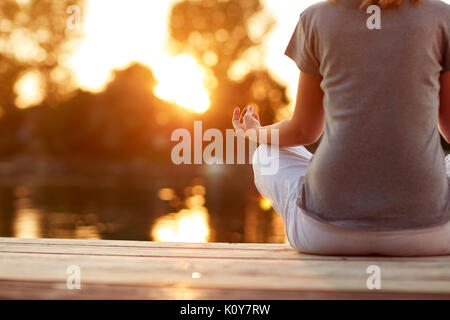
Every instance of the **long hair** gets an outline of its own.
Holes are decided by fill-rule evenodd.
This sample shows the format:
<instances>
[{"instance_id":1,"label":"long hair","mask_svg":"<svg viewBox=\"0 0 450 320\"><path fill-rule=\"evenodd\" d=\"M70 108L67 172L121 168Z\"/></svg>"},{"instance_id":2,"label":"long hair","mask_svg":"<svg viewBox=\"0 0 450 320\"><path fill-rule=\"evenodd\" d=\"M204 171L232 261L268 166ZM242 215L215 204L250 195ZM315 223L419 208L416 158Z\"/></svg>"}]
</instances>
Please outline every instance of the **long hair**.
<instances>
[{"instance_id":1,"label":"long hair","mask_svg":"<svg viewBox=\"0 0 450 320\"><path fill-rule=\"evenodd\" d=\"M381 9L393 7L394 8L398 8L402 6L404 2L404 0L361 0L361 6L359 6L363 9L366 8L371 5L378 5ZM414 4L418 4L421 0L409 0L410 2ZM329 0L329 1L334 3L338 1L339 0Z\"/></svg>"}]
</instances>

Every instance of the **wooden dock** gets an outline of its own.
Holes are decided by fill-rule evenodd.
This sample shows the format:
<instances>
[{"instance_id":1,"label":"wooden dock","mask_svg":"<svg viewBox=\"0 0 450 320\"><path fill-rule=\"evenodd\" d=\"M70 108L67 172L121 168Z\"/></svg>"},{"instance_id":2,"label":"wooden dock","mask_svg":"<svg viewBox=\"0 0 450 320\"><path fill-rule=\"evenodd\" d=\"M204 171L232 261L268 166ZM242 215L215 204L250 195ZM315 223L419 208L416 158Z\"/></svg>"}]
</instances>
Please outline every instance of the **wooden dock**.
<instances>
[{"instance_id":1,"label":"wooden dock","mask_svg":"<svg viewBox=\"0 0 450 320\"><path fill-rule=\"evenodd\" d=\"M224 244L220 243L190 244L125 241L41 239L0 238L0 298L7 299L302 299L450 299L450 257L402 258L370 257L337 257L300 254L284 244ZM81 273L81 289L67 289L67 268L72 265L78 266ZM367 280L370 276L366 269L372 265L379 266L381 273L381 289L367 289Z\"/></svg>"}]
</instances>

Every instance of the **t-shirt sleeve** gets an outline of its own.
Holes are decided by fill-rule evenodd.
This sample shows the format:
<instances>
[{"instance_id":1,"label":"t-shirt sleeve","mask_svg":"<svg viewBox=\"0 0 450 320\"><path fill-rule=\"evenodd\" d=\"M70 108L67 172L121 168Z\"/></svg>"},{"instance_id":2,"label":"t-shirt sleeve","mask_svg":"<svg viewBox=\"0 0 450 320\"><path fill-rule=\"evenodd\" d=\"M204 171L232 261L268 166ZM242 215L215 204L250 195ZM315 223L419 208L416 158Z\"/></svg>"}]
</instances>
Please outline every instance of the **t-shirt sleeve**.
<instances>
[{"instance_id":1,"label":"t-shirt sleeve","mask_svg":"<svg viewBox=\"0 0 450 320\"><path fill-rule=\"evenodd\" d=\"M285 52L285 55L292 59L296 63L298 67L302 72L316 76L320 76L320 64L318 59L313 49L314 47L314 43L312 37L312 32L305 32L307 31L304 25L303 16L301 15L290 41Z\"/></svg>"}]
</instances>

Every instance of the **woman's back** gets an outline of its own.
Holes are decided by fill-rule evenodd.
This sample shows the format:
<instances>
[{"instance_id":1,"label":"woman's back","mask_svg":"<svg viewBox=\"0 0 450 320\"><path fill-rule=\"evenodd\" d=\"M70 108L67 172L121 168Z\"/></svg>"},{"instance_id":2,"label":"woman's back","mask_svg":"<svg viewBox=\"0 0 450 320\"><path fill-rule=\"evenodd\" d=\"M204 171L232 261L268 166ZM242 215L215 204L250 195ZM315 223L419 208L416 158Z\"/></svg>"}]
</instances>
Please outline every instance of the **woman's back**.
<instances>
[{"instance_id":1,"label":"woman's back","mask_svg":"<svg viewBox=\"0 0 450 320\"><path fill-rule=\"evenodd\" d=\"M324 135L305 177L304 193L306 209L326 221L348 227L377 230L422 228L445 223L450 219L449 201L450 197L443 152L437 127L439 107L439 76L450 69L450 7L441 1L425 0L418 5L412 5L407 0L401 9L382 9L381 14L381 29L369 29L366 22L370 15L359 8L361 0L338 0L336 4L323 2L308 8L301 16L299 24L286 53L295 60L303 72L323 76L322 87L325 94L324 103L326 125Z\"/></svg>"}]
</instances>

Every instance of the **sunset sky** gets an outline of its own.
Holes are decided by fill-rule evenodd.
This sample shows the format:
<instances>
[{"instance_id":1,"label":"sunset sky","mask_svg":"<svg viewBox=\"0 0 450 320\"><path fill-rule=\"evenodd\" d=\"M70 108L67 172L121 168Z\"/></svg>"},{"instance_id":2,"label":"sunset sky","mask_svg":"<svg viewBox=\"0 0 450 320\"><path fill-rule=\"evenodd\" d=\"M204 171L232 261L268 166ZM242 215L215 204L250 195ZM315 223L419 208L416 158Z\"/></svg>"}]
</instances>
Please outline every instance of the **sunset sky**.
<instances>
[{"instance_id":1,"label":"sunset sky","mask_svg":"<svg viewBox=\"0 0 450 320\"><path fill-rule=\"evenodd\" d=\"M182 106L195 111L202 112L208 108L209 102L208 94L202 83L203 73L192 58L185 56L171 57L165 49L165 43L167 39L167 20L171 7L176 0L163 1L151 0L89 0L81 26L86 36L78 51L71 59L70 63L74 70L78 81L83 89L96 91L102 89L108 80L112 69L125 67L131 62L136 61L144 63L151 67L159 83L155 93L162 98L173 101ZM313 0L291 1L263 0L276 19L277 23L266 44L267 54L265 63L276 78L289 86L289 96L294 99L297 82L298 71L294 63L283 55L286 46L296 25L300 12L313 3L318 2Z\"/></svg>"}]
</instances>

